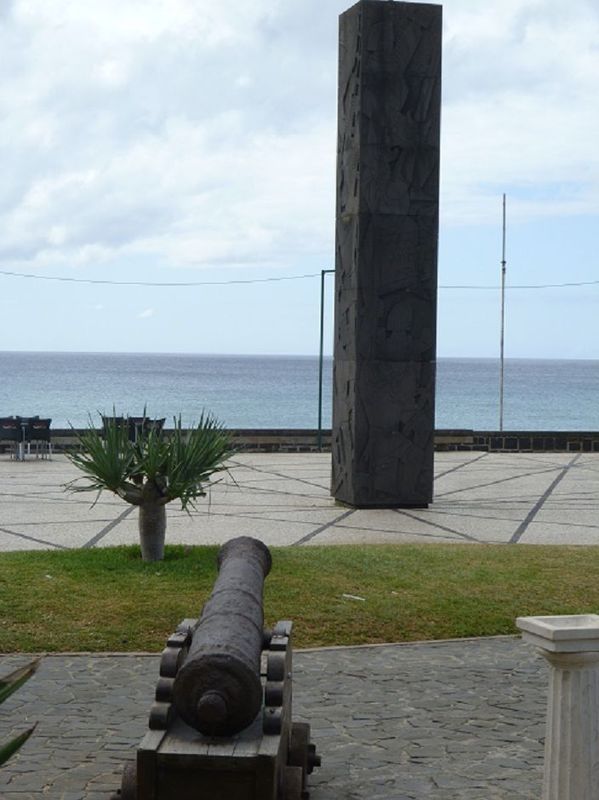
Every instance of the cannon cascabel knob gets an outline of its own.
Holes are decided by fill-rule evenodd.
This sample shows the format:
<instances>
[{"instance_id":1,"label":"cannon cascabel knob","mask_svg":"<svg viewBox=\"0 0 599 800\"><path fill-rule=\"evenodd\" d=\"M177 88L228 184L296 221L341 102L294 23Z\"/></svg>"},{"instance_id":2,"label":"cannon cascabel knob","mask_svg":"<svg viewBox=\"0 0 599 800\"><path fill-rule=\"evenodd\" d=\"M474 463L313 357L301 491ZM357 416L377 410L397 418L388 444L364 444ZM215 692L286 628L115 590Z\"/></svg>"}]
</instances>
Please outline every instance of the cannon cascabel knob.
<instances>
[{"instance_id":1,"label":"cannon cascabel knob","mask_svg":"<svg viewBox=\"0 0 599 800\"><path fill-rule=\"evenodd\" d=\"M227 717L227 705L226 700L219 691L209 690L202 695L198 702L196 712L198 720L204 725L219 725L223 724Z\"/></svg>"}]
</instances>

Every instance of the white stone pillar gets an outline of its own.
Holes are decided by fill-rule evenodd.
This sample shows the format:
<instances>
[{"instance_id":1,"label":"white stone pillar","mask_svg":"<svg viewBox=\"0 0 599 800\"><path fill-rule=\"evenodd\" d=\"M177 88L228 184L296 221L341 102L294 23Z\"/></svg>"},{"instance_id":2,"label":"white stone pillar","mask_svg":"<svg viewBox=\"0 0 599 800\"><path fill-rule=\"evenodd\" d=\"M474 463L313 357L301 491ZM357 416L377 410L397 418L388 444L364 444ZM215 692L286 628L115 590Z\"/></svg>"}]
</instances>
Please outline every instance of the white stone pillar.
<instances>
[{"instance_id":1,"label":"white stone pillar","mask_svg":"<svg viewBox=\"0 0 599 800\"><path fill-rule=\"evenodd\" d=\"M543 617L520 617L516 621L524 640L538 647L551 666L546 730L544 775L542 800L599 800L599 614Z\"/></svg>"}]
</instances>

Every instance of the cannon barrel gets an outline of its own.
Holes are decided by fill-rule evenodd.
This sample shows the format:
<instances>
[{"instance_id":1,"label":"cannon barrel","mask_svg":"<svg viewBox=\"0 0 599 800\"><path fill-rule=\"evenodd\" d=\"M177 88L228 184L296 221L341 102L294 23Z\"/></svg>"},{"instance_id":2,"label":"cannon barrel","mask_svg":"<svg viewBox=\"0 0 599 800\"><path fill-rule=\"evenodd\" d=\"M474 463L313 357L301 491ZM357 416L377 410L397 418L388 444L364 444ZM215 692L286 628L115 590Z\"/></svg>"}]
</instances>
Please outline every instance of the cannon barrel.
<instances>
[{"instance_id":1,"label":"cannon barrel","mask_svg":"<svg viewBox=\"0 0 599 800\"><path fill-rule=\"evenodd\" d=\"M229 736L242 730L252 722L262 706L262 687L260 677L260 664L263 636L263 585L272 563L269 549L261 541L247 537L239 537L228 542L219 549L217 563L219 572L212 592L203 609L185 660L176 676L173 688L173 701L181 718L189 725L204 734L215 736Z\"/></svg>"}]
</instances>

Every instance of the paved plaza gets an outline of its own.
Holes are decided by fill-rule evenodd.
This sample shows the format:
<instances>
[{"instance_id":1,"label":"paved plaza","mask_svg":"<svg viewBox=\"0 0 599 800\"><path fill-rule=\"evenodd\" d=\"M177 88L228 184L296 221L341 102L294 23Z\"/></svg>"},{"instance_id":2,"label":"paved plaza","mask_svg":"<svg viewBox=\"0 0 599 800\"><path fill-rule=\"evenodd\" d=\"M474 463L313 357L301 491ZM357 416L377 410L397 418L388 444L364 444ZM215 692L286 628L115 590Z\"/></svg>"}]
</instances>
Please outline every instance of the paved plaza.
<instances>
[{"instance_id":1,"label":"paved plaza","mask_svg":"<svg viewBox=\"0 0 599 800\"><path fill-rule=\"evenodd\" d=\"M296 717L310 721L324 766L312 776L312 800L534 800L541 794L542 745L548 680L546 662L515 636L474 640L327 649L296 653L294 683ZM599 544L599 454L493 454L469 452L436 454L435 502L426 510L353 510L335 504L329 494L329 454L238 454L191 518L172 504L168 513L167 541L193 544L218 543L241 534L257 536L270 545L307 546L343 543L404 542ZM118 784L121 766L142 737L158 672L156 655L81 655L46 655L36 676L3 706L0 715L0 739L38 720L37 730L18 756L0 771L0 796L6 800L107 800ZM0 455L0 550L89 547L138 542L135 509L107 493L91 508L92 496L65 493L63 486L78 475L64 457L17 462ZM0 675L27 660L26 656L0 655Z\"/></svg>"},{"instance_id":2,"label":"paved plaza","mask_svg":"<svg viewBox=\"0 0 599 800\"><path fill-rule=\"evenodd\" d=\"M599 454L446 452L435 454L435 502L427 509L355 510L336 504L329 494L330 454L238 454L191 516L181 511L176 501L168 505L167 543L216 544L238 535L253 535L271 546L425 542L459 542L545 544L599 544ZM64 486L79 474L62 454L50 460L13 461L6 455L0 457L0 550L110 546L138 542L136 509L108 492L91 508L95 495L65 493Z\"/></svg>"},{"instance_id":3,"label":"paved plaza","mask_svg":"<svg viewBox=\"0 0 599 800\"><path fill-rule=\"evenodd\" d=\"M311 777L311 800L536 800L541 796L544 720L548 680L545 660L514 636L469 641L328 649L295 653L294 710L296 719L312 722L312 735L324 762ZM34 720L39 727L20 753L0 771L0 796L5 800L107 800L120 783L122 762L131 757L144 732L158 674L157 656L46 656L36 676L5 704L0 715L0 738ZM0 673L25 662L24 656L0 656Z\"/></svg>"}]
</instances>

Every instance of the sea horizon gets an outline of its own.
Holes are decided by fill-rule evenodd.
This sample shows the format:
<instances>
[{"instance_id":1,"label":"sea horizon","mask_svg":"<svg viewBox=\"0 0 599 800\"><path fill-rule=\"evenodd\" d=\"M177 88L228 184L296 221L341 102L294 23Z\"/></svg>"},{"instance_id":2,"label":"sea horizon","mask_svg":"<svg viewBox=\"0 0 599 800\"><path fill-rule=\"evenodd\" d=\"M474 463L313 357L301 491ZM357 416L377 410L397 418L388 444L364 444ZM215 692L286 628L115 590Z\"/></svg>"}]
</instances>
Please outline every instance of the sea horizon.
<instances>
[{"instance_id":1,"label":"sea horizon","mask_svg":"<svg viewBox=\"0 0 599 800\"><path fill-rule=\"evenodd\" d=\"M44 354L101 355L120 355L143 356L151 355L162 356L195 356L204 358L224 358L228 357L239 358L319 358L318 353L215 353L211 352L201 353L194 351L173 351L109 350L56 350L24 349L20 350L8 349L1 349L0 354ZM572 361L599 362L599 358L531 356L506 356L504 361L535 361L568 362ZM436 361L443 360L494 361L499 364L500 356L455 356L438 355ZM324 353L324 358L333 359L333 353Z\"/></svg>"},{"instance_id":2,"label":"sea horizon","mask_svg":"<svg viewBox=\"0 0 599 800\"><path fill-rule=\"evenodd\" d=\"M51 418L54 428L85 427L91 417L97 423L99 414L116 412L139 417L145 407L149 416L170 420L181 415L183 425L193 424L204 410L211 411L226 428L277 428L314 429L318 427L319 356L311 354L252 354L56 351L0 351L0 416L38 416ZM599 359L505 358L504 410L503 429L510 430L599 431ZM499 357L439 357L436 362L436 429L498 430L499 424ZM333 356L323 356L322 428L331 427Z\"/></svg>"}]
</instances>

